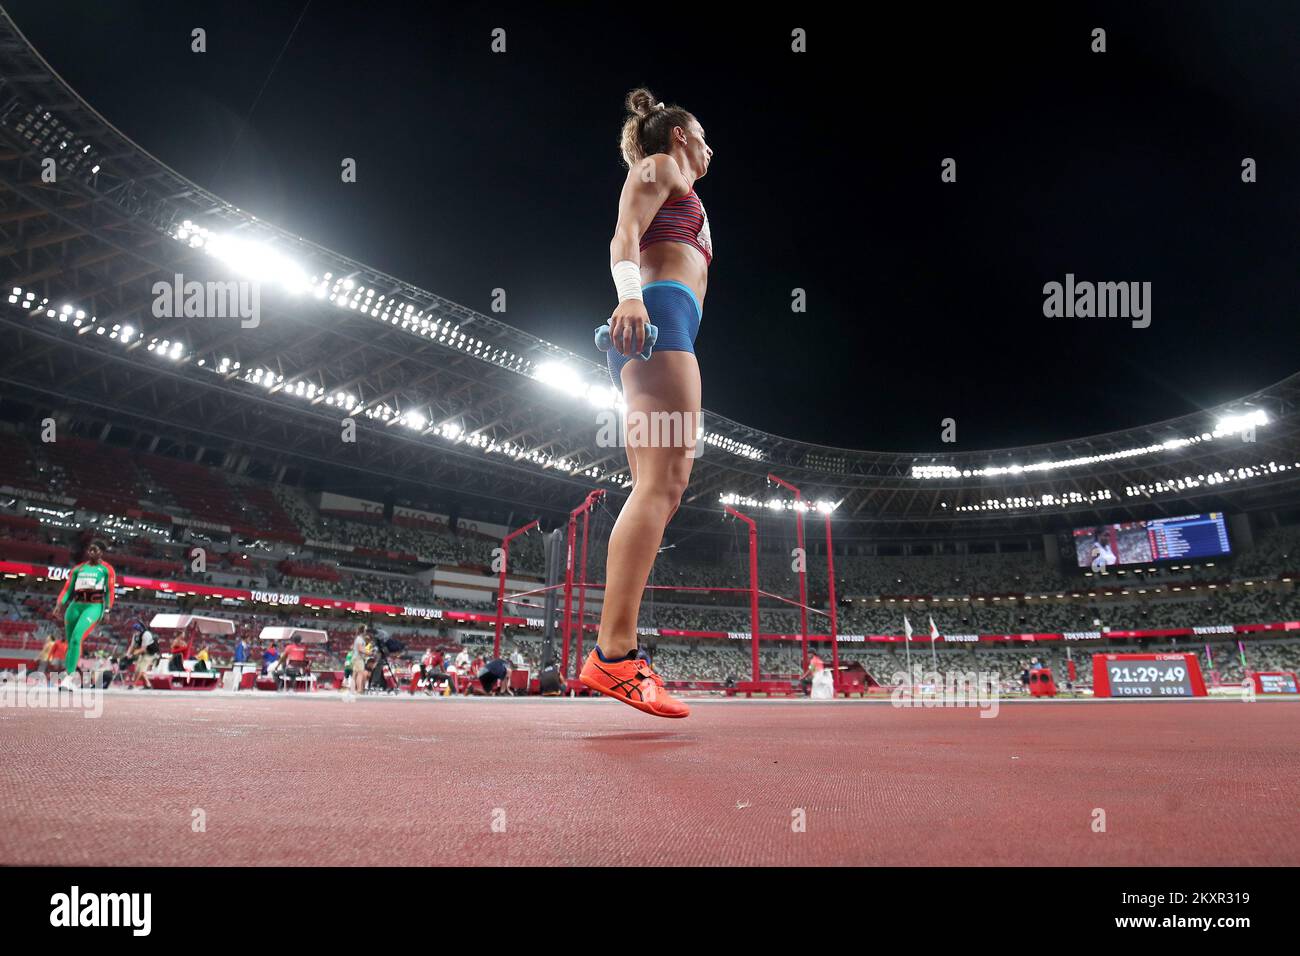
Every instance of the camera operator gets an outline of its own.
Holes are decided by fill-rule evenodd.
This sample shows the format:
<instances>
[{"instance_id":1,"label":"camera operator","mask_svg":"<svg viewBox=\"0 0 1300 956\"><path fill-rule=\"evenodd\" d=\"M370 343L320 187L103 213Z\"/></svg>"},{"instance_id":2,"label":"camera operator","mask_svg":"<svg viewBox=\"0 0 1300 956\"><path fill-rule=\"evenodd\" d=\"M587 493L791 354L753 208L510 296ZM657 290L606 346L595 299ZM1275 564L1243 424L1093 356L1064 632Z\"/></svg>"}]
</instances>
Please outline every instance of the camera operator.
<instances>
[{"instance_id":1,"label":"camera operator","mask_svg":"<svg viewBox=\"0 0 1300 956\"><path fill-rule=\"evenodd\" d=\"M139 620L134 620L131 625L133 634L127 653L127 661L134 661L135 668L131 684L135 686L136 682L140 682L148 689L147 674L158 660L160 649L156 636Z\"/></svg>"},{"instance_id":2,"label":"camera operator","mask_svg":"<svg viewBox=\"0 0 1300 956\"><path fill-rule=\"evenodd\" d=\"M367 687L374 684L381 690L395 693L398 689L398 682L389 659L389 654L399 654L404 648L402 642L390 637L385 630L371 627L373 657L366 659L367 677Z\"/></svg>"}]
</instances>

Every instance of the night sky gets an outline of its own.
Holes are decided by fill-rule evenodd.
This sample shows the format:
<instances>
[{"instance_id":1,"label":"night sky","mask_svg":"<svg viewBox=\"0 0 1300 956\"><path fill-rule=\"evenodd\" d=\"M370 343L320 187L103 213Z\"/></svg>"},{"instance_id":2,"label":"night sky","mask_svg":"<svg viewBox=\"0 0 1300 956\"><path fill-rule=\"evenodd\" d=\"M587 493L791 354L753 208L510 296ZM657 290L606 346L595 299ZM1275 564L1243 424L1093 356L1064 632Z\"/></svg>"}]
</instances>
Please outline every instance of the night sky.
<instances>
[{"instance_id":1,"label":"night sky","mask_svg":"<svg viewBox=\"0 0 1300 956\"><path fill-rule=\"evenodd\" d=\"M779 434L827 444L886 450L967 450L1069 438L1160 420L1238 396L1295 372L1300 253L1300 12L1293 3L1125 5L945 13L929 7L908 22L864 4L871 17L848 19L841 5L797 4L776 15L744 3L698 16L699 5L312 2L272 72L305 3L5 0L5 6L45 58L109 121L180 173L257 216L486 313L495 287L508 293L506 322L597 359L590 332L614 307L607 252L624 171L616 149L625 92L640 84L696 113L717 156L697 189L708 211L716 255L698 345L706 408ZM1045 319L1042 286L1069 273L1083 280L1152 282L1152 326L1135 330L1126 319ZM940 443L940 419L956 418L958 444ZM207 29L208 53L190 53L190 29ZM807 29L809 53L790 52L792 28ZM356 158L359 182L340 183L342 158ZM1093 27L1107 29L1107 53L1089 52ZM792 289L806 289L808 313L791 314ZM957 183L939 181L944 157L957 159ZM507 30L507 53L491 53L491 29ZM1241 160L1256 159L1259 182L1241 182Z\"/></svg>"}]
</instances>

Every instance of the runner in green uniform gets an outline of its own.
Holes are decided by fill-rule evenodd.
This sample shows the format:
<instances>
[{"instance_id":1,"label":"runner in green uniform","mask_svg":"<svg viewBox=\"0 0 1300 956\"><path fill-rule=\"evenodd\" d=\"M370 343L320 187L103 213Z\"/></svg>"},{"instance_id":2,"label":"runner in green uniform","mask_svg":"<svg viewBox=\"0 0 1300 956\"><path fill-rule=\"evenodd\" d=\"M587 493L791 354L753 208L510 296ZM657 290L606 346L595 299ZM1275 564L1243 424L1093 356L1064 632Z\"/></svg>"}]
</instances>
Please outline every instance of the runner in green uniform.
<instances>
[{"instance_id":1,"label":"runner in green uniform","mask_svg":"<svg viewBox=\"0 0 1300 956\"><path fill-rule=\"evenodd\" d=\"M105 619L113 604L116 581L114 568L102 559L106 547L102 540L95 539L86 547L86 561L71 568L66 582L58 597L53 615L55 620L63 619L67 648L65 659L66 676L60 684L60 689L73 690L72 675L76 672L85 637L101 620Z\"/></svg>"}]
</instances>

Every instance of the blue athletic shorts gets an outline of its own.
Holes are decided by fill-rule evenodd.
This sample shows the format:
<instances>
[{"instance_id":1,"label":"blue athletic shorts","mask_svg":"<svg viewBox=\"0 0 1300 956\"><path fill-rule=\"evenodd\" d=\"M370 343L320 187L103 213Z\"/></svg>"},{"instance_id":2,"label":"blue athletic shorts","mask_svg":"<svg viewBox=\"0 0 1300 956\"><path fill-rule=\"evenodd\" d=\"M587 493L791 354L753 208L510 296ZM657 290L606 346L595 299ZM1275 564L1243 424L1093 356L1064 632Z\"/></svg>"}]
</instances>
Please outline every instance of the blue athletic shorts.
<instances>
[{"instance_id":1,"label":"blue athletic shorts","mask_svg":"<svg viewBox=\"0 0 1300 956\"><path fill-rule=\"evenodd\" d=\"M658 337L653 352L668 351L694 352L693 345L701 323L702 311L694 292L684 284L671 279L649 283L642 288L643 301L651 323L658 327ZM614 386L621 390L621 370L630 359L611 347L607 353L608 368Z\"/></svg>"}]
</instances>

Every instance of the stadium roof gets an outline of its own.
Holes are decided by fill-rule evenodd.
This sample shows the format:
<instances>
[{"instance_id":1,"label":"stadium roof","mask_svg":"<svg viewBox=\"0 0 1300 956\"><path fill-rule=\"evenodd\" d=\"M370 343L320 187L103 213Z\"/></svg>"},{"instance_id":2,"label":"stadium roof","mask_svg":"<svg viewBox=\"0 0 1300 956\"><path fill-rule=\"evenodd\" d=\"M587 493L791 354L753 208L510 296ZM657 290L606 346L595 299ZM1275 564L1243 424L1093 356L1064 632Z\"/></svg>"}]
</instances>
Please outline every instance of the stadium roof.
<instances>
[{"instance_id":1,"label":"stadium roof","mask_svg":"<svg viewBox=\"0 0 1300 956\"><path fill-rule=\"evenodd\" d=\"M616 400L602 365L260 220L185 179L116 130L60 78L0 9L0 258L5 268L0 324L10 343L0 354L0 383L7 394L122 429L174 436L277 463L374 475L550 512L568 510L592 486L621 490L629 481L623 450L597 441ZM716 519L722 499L768 508L776 496L765 480L770 471L802 487L807 500L834 503L838 520L860 522L871 537L1054 530L1064 525L1211 510L1244 510L1296 503L1300 486L1300 373L1235 402L1139 428L1021 448L921 455L825 447L777 436L705 411L705 447L696 464L680 522ZM211 292L258 297L256 319L185 316L187 288L170 291L178 276ZM845 401L863 401L863 418L886 413L883 403L863 400L864 383L845 383ZM356 421L355 441L342 441L344 418Z\"/></svg>"}]
</instances>

